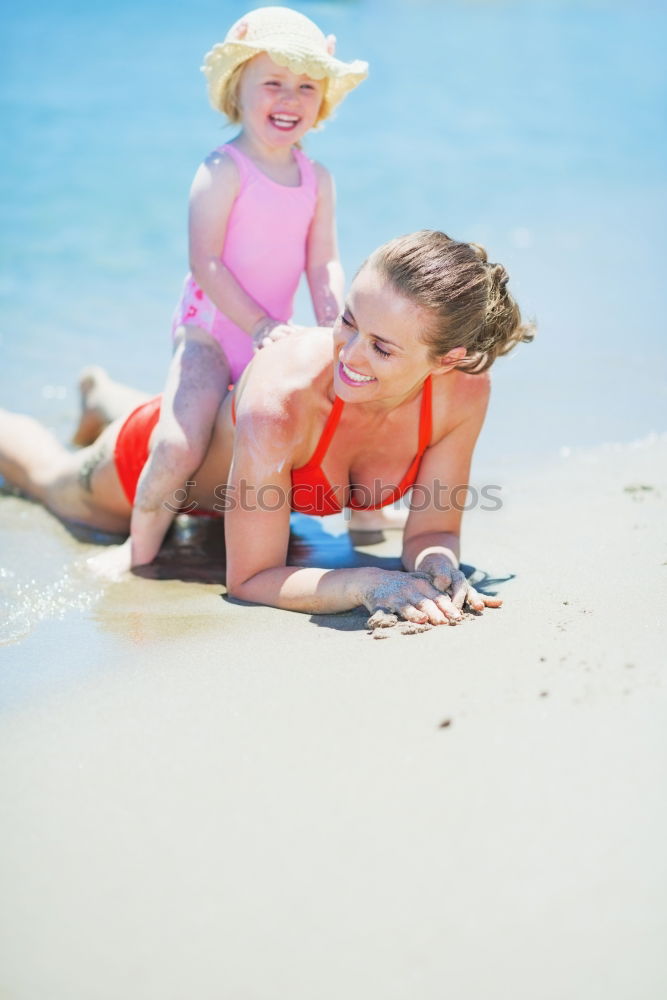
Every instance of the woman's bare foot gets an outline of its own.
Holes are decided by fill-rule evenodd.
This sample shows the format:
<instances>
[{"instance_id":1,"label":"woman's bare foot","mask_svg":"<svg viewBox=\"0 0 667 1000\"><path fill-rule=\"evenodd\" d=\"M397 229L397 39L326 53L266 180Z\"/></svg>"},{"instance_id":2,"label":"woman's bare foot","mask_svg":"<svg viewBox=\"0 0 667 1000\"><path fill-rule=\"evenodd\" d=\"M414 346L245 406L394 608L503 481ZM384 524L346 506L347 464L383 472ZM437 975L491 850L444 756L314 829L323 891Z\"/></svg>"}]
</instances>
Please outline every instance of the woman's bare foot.
<instances>
[{"instance_id":1,"label":"woman's bare foot","mask_svg":"<svg viewBox=\"0 0 667 1000\"><path fill-rule=\"evenodd\" d=\"M86 446L95 441L103 429L115 419L125 416L133 409L149 398L147 394L123 385L112 380L103 368L91 365L82 372L79 381L81 404L81 414L79 422L71 442L78 446Z\"/></svg>"}]
</instances>

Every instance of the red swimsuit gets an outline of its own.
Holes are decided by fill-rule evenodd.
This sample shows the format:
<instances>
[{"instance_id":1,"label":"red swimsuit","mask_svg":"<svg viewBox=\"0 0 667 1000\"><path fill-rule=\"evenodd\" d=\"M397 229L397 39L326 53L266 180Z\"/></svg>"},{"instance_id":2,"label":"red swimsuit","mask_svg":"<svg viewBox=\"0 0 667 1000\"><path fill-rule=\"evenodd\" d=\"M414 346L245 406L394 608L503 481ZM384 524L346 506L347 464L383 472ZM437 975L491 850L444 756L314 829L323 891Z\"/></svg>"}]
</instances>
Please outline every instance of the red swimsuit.
<instances>
[{"instance_id":1,"label":"red swimsuit","mask_svg":"<svg viewBox=\"0 0 667 1000\"><path fill-rule=\"evenodd\" d=\"M140 405L131 412L121 427L117 437L114 452L114 459L119 479L128 500L133 505L138 481L149 454L149 443L152 432L158 421L160 414L161 396L157 396L147 402Z\"/></svg>"},{"instance_id":2,"label":"red swimsuit","mask_svg":"<svg viewBox=\"0 0 667 1000\"><path fill-rule=\"evenodd\" d=\"M314 452L307 463L291 472L292 489L291 508L295 512L321 516L340 513L342 509L335 496L334 490L323 472L322 463L336 430L344 404L343 400L336 396L332 408ZM393 503L405 494L415 482L421 460L430 443L432 431L431 376L427 376L423 386L419 424L418 449L414 458L398 486L390 490L389 495L378 504L362 503L353 498L354 487L350 487L350 494L346 506L356 510L375 510ZM232 418L235 423L234 399L232 400ZM364 489L356 487L358 493Z\"/></svg>"},{"instance_id":3,"label":"red swimsuit","mask_svg":"<svg viewBox=\"0 0 667 1000\"><path fill-rule=\"evenodd\" d=\"M313 454L307 463L291 472L292 489L291 510L301 513L322 516L341 512L341 507L337 500L333 489L323 472L322 464L336 430L345 402L336 396L333 405ZM148 457L148 447L151 434L159 418L160 396L134 409L119 431L114 454L115 463L120 481L129 502L133 504L139 477ZM431 376L424 381L421 403L417 453L398 486L394 487L380 504L362 503L354 499L353 491L361 492L363 488L350 486L350 494L346 506L356 510L374 510L393 503L401 497L415 482L421 460L430 443L432 428L431 398L432 394ZM232 419L235 424L235 407L232 399ZM202 511L196 513L216 513Z\"/></svg>"}]
</instances>

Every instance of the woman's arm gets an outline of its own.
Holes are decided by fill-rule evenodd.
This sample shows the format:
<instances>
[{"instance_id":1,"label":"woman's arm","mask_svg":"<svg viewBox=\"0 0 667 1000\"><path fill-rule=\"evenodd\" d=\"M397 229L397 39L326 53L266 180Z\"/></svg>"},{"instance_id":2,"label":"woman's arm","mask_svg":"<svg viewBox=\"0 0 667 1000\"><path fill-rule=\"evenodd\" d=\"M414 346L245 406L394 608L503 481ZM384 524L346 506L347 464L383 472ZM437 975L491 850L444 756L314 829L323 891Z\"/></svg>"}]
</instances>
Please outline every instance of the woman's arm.
<instances>
[{"instance_id":1,"label":"woman's arm","mask_svg":"<svg viewBox=\"0 0 667 1000\"><path fill-rule=\"evenodd\" d=\"M428 449L421 462L418 479L413 490L412 505L404 533L402 559L406 570L425 574L438 590L451 596L451 608L458 613L466 602L475 610L480 611L486 606L497 607L503 602L499 599L482 597L472 588L459 568L460 534L462 516L467 497L471 461L475 445L485 417L490 391L488 377L482 376L465 376L466 392L457 399L461 413L461 421Z\"/></svg>"},{"instance_id":2,"label":"woman's arm","mask_svg":"<svg viewBox=\"0 0 667 1000\"><path fill-rule=\"evenodd\" d=\"M239 191L239 177L237 168L231 158L219 152L213 152L198 169L191 187L189 209L189 247L190 267L194 279L218 309L249 335L258 334L262 338L276 322L242 287L220 258L224 245L227 226L232 207Z\"/></svg>"},{"instance_id":3,"label":"woman's arm","mask_svg":"<svg viewBox=\"0 0 667 1000\"><path fill-rule=\"evenodd\" d=\"M309 231L306 252L306 273L314 311L319 326L332 326L344 305L344 276L339 257L335 220L335 193L333 179L327 170L319 164L315 164L318 183L318 194L315 212Z\"/></svg>"},{"instance_id":4,"label":"woman's arm","mask_svg":"<svg viewBox=\"0 0 667 1000\"><path fill-rule=\"evenodd\" d=\"M361 575L358 570L328 570L286 566L290 524L291 469L293 464L295 407L278 402L273 408L267 400L252 399L253 386L247 385L237 416L234 455L226 496L225 531L227 555L227 588L230 595L244 600L302 612L336 612L349 609L361 603Z\"/></svg>"},{"instance_id":5,"label":"woman's arm","mask_svg":"<svg viewBox=\"0 0 667 1000\"><path fill-rule=\"evenodd\" d=\"M443 607L447 601L424 576L378 569L374 567L341 569L299 568L286 565L289 536L291 469L294 464L295 426L304 426L305 400L298 405L272 403L266 391L252 399L253 387L247 386L237 417L234 457L227 488L225 523L227 558L227 589L231 596L247 601L305 613L336 613L364 605L371 613L379 609L394 611L410 622L441 624L448 620Z\"/></svg>"}]
</instances>

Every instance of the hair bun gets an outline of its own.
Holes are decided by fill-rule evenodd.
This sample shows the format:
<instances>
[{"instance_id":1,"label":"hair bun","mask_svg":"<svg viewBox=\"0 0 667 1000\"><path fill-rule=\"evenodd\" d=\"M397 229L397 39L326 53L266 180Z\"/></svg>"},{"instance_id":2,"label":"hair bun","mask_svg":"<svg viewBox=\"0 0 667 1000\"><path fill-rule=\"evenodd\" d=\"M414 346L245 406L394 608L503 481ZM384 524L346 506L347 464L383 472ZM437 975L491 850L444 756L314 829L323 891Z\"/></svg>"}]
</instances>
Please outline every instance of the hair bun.
<instances>
[{"instance_id":1,"label":"hair bun","mask_svg":"<svg viewBox=\"0 0 667 1000\"><path fill-rule=\"evenodd\" d=\"M454 348L465 347L466 355L455 368L470 374L478 374L487 370L498 356L506 354L518 343L533 340L534 325L523 323L519 308L508 288L509 275L501 264L489 262L485 248L475 243L457 242L440 231L423 230L394 240L377 249L366 262L389 281L396 292L431 313L424 338L433 357L443 357Z\"/></svg>"},{"instance_id":2,"label":"hair bun","mask_svg":"<svg viewBox=\"0 0 667 1000\"><path fill-rule=\"evenodd\" d=\"M509 276L504 266L499 263L489 263L489 276L491 288L497 288L500 292L504 291L509 280Z\"/></svg>"},{"instance_id":3,"label":"hair bun","mask_svg":"<svg viewBox=\"0 0 667 1000\"><path fill-rule=\"evenodd\" d=\"M487 263L488 261L487 253L484 247L476 243L472 242L469 245L474 253L476 258L483 263Z\"/></svg>"}]
</instances>

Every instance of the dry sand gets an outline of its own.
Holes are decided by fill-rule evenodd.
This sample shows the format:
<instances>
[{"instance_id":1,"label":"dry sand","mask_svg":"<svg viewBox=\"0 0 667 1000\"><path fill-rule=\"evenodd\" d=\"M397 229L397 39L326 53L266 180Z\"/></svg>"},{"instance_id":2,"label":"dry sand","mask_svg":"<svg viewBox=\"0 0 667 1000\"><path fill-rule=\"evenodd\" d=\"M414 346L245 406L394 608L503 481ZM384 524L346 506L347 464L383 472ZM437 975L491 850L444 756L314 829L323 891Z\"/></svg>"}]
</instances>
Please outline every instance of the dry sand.
<instances>
[{"instance_id":1,"label":"dry sand","mask_svg":"<svg viewBox=\"0 0 667 1000\"><path fill-rule=\"evenodd\" d=\"M667 437L572 456L510 483L501 512L468 514L464 557L505 599L505 608L455 626L375 641L365 633L363 612L318 618L227 602L219 584L135 579L109 587L86 607L42 620L27 637L3 648L0 852L1 914L0 997L4 1000L436 1000L654 1000L667 994L667 865L665 624ZM81 553L81 545L34 507L30 523L66 561ZM348 543L320 538L297 547L298 558L339 559ZM397 556L396 537L365 552L370 557Z\"/></svg>"}]
</instances>

